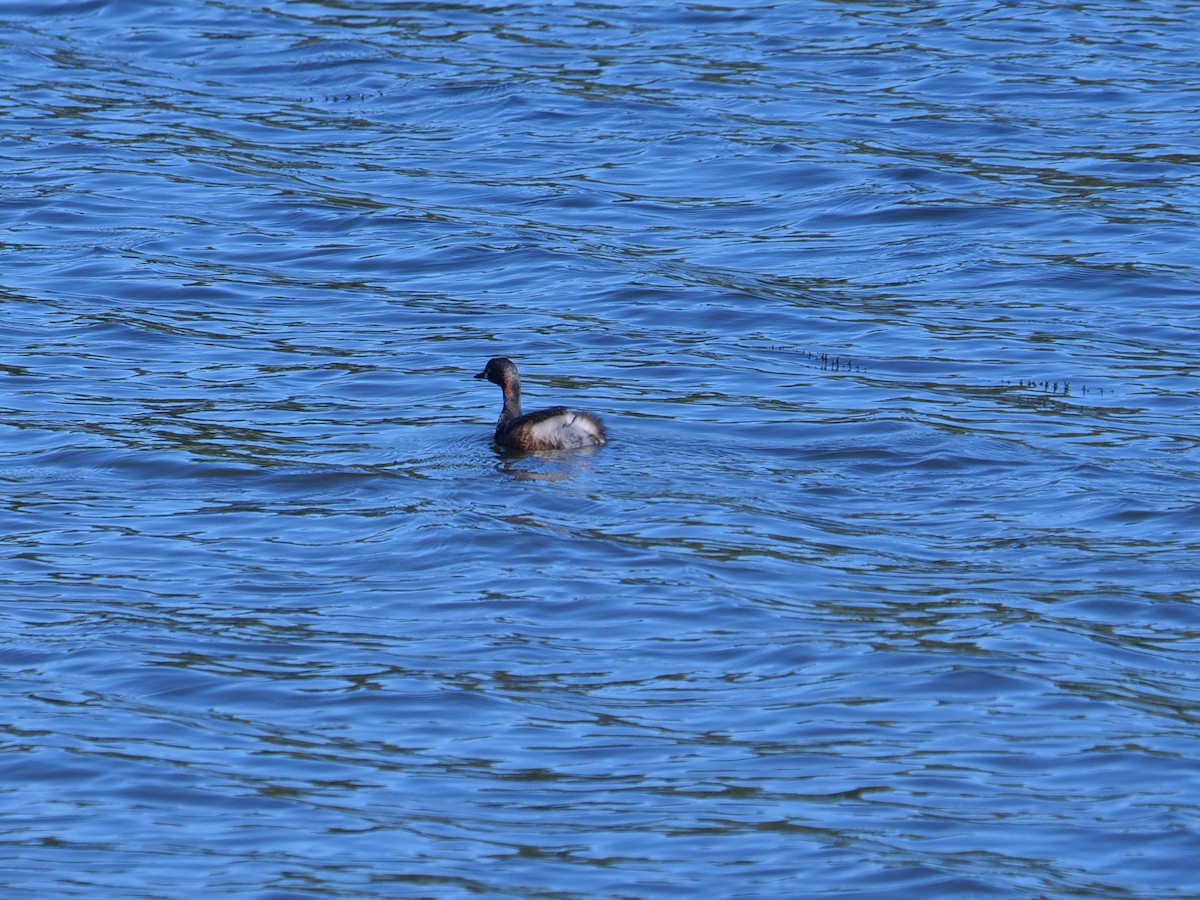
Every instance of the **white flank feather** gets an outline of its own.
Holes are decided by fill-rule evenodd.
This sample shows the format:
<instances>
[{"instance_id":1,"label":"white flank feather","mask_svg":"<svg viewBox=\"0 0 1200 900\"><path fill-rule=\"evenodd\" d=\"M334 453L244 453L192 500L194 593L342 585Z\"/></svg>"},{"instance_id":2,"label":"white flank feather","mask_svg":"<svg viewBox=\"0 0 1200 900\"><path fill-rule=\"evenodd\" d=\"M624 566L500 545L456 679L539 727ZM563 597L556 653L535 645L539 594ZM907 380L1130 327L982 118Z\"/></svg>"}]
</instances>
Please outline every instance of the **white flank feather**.
<instances>
[{"instance_id":1,"label":"white flank feather","mask_svg":"<svg viewBox=\"0 0 1200 900\"><path fill-rule=\"evenodd\" d=\"M536 423L530 427L530 432L539 445L557 449L573 449L599 445L605 442L603 432L598 422L592 416L567 410L560 414Z\"/></svg>"}]
</instances>

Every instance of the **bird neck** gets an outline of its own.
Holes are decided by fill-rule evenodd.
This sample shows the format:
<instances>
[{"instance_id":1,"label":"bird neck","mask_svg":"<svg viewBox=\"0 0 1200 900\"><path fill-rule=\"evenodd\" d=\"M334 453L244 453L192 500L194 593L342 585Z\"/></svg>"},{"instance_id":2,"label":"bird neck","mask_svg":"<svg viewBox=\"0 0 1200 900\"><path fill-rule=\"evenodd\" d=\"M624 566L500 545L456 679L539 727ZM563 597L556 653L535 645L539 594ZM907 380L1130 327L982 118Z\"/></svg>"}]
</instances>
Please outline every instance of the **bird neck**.
<instances>
[{"instance_id":1,"label":"bird neck","mask_svg":"<svg viewBox=\"0 0 1200 900\"><path fill-rule=\"evenodd\" d=\"M520 417L522 412L520 379L514 374L506 378L501 386L503 393L503 407L500 419L500 425Z\"/></svg>"}]
</instances>

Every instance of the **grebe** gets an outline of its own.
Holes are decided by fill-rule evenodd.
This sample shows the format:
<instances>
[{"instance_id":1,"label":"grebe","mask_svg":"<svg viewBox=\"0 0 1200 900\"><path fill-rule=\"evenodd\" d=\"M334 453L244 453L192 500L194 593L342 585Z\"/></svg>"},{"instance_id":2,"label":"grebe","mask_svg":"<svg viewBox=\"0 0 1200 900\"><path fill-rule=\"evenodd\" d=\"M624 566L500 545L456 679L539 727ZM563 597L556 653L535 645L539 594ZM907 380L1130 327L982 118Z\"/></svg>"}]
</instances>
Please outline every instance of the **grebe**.
<instances>
[{"instance_id":1,"label":"grebe","mask_svg":"<svg viewBox=\"0 0 1200 900\"><path fill-rule=\"evenodd\" d=\"M505 450L526 451L575 449L604 445L607 440L606 430L600 420L590 413L571 410L564 407L555 407L522 414L520 380L517 368L509 358L490 359L485 367L475 378L487 380L501 387L503 394L503 407L495 429L495 442Z\"/></svg>"}]
</instances>

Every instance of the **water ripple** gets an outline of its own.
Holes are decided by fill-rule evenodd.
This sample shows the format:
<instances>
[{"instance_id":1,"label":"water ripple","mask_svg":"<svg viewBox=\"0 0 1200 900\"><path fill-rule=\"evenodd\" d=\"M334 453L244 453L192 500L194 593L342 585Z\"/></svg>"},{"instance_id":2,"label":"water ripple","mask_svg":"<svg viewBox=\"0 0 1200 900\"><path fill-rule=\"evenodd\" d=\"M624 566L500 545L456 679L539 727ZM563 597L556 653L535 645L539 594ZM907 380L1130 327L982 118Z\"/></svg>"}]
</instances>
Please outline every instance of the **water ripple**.
<instances>
[{"instance_id":1,"label":"water ripple","mask_svg":"<svg viewBox=\"0 0 1200 900\"><path fill-rule=\"evenodd\" d=\"M265 896L773 894L1189 896L1196 893L1195 654L1197 602L1195 157L1194 7L959 4L505 5L202 2L170 7L72 1L6 4L0 14L3 355L3 592L5 886L21 895L231 893ZM489 356L516 357L530 407L574 403L604 414L614 440L593 455L504 457L490 443L498 392L470 378Z\"/></svg>"}]
</instances>

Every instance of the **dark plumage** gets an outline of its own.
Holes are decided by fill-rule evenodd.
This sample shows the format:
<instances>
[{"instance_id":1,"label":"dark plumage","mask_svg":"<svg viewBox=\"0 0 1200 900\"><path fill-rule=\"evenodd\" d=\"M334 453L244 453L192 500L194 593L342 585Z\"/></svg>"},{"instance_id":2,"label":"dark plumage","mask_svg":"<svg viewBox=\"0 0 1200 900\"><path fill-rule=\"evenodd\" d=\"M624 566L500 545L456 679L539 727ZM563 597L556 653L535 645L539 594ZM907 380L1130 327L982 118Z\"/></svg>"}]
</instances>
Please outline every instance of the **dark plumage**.
<instances>
[{"instance_id":1,"label":"dark plumage","mask_svg":"<svg viewBox=\"0 0 1200 900\"><path fill-rule=\"evenodd\" d=\"M495 440L503 449L521 451L576 449L606 444L607 439L605 428L599 419L590 413L574 411L563 407L555 407L522 414L520 380L516 365L508 358L492 358L475 378L487 380L501 387L503 394L503 407L495 429Z\"/></svg>"}]
</instances>

